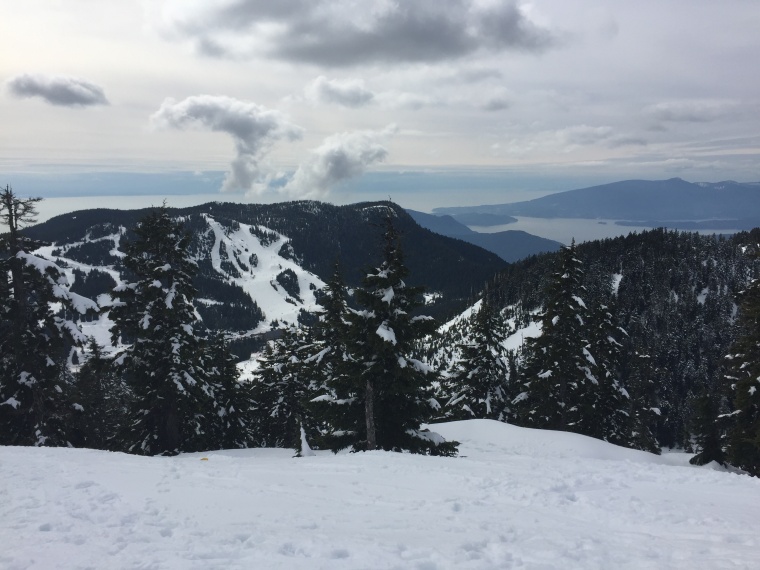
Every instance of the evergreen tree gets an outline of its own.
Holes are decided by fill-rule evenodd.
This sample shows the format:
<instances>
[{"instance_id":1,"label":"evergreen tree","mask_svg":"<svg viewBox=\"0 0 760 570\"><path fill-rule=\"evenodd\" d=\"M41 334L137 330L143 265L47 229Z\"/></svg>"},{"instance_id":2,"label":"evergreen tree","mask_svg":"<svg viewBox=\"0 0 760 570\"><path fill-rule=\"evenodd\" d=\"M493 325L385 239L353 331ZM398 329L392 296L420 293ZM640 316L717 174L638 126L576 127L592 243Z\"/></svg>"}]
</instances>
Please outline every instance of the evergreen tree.
<instances>
[{"instance_id":1,"label":"evergreen tree","mask_svg":"<svg viewBox=\"0 0 760 570\"><path fill-rule=\"evenodd\" d=\"M310 354L311 344L304 330L297 327L290 327L283 331L282 337L268 344L263 356L259 360L259 370L251 388L253 404L255 439L258 446L291 448L300 451L302 426L312 433L312 422L307 403L314 395L308 366L303 363Z\"/></svg>"},{"instance_id":2,"label":"evergreen tree","mask_svg":"<svg viewBox=\"0 0 760 570\"><path fill-rule=\"evenodd\" d=\"M714 397L705 390L699 397L695 407L696 412L692 422L692 428L695 435L696 444L699 451L689 462L695 465L704 465L713 461L722 465L725 461L725 457L718 417L718 405Z\"/></svg>"},{"instance_id":3,"label":"evergreen tree","mask_svg":"<svg viewBox=\"0 0 760 570\"><path fill-rule=\"evenodd\" d=\"M499 312L494 306L486 289L477 312L472 316L469 341L461 346L461 358L452 377L446 381L450 397L446 405L446 417L453 419L488 418L504 421L507 417L509 372L506 351L502 344L504 340L503 325Z\"/></svg>"},{"instance_id":4,"label":"evergreen tree","mask_svg":"<svg viewBox=\"0 0 760 570\"><path fill-rule=\"evenodd\" d=\"M129 452L147 455L168 455L217 447L218 412L211 383L205 369L203 344L196 334L196 317L192 301L196 292L191 282L197 266L188 253L189 236L184 233L181 225L171 220L165 206L144 217L135 230L138 239L126 245L125 265L137 280L119 286L112 292L115 302L111 311L113 344L126 343L116 361L135 397L129 413L130 421L123 436L124 448Z\"/></svg>"},{"instance_id":5,"label":"evergreen tree","mask_svg":"<svg viewBox=\"0 0 760 570\"><path fill-rule=\"evenodd\" d=\"M240 374L233 356L230 352L228 343L223 334L219 333L215 336L208 347L206 368L209 375L209 381L213 386L217 404L217 413L219 417L218 440L218 447L225 449L247 448L252 443L254 435L253 430L251 384L240 382Z\"/></svg>"},{"instance_id":6,"label":"evergreen tree","mask_svg":"<svg viewBox=\"0 0 760 570\"><path fill-rule=\"evenodd\" d=\"M634 352L628 376L630 393L629 406L629 419L627 431L631 447L657 454L662 453L654 431L661 416L661 411L656 405L656 381L659 376L659 370L654 366L650 354Z\"/></svg>"},{"instance_id":7,"label":"evergreen tree","mask_svg":"<svg viewBox=\"0 0 760 570\"><path fill-rule=\"evenodd\" d=\"M356 439L357 433L356 428L364 422L364 410L355 404L358 400L355 377L358 372L358 368L350 353L348 345L350 311L347 301L346 287L337 263L332 277L327 283L320 301L322 311L312 329L314 343L311 353L306 362L312 375L315 395L308 404L313 415L317 420L317 441L320 446L336 452L351 445Z\"/></svg>"},{"instance_id":8,"label":"evergreen tree","mask_svg":"<svg viewBox=\"0 0 760 570\"><path fill-rule=\"evenodd\" d=\"M69 425L74 404L67 358L71 348L85 340L77 324L52 311L51 304L59 303L71 314L78 314L97 306L91 301L69 293L64 272L55 264L30 253L38 244L27 239L20 233L23 225L33 223L39 198L24 199L17 196L8 185L0 193L0 219L10 232L0 240L0 371L0 445L67 445Z\"/></svg>"},{"instance_id":9,"label":"evergreen tree","mask_svg":"<svg viewBox=\"0 0 760 570\"><path fill-rule=\"evenodd\" d=\"M760 279L756 279L740 294L741 304L737 325L739 330L739 335L727 358L729 363L727 377L734 394L734 406L735 410L731 416L732 424L729 430L727 455L730 463L756 476L760 476ZM751 255L758 257L760 249L755 249Z\"/></svg>"},{"instance_id":10,"label":"evergreen tree","mask_svg":"<svg viewBox=\"0 0 760 570\"><path fill-rule=\"evenodd\" d=\"M623 446L631 446L631 439L629 429L630 397L621 380L620 357L623 346L617 339L621 336L627 336L626 332L615 324L614 308L601 303L593 312L590 319L591 331L591 342L590 349L594 359L593 375L597 383L585 383L589 393L584 395L583 402L582 433Z\"/></svg>"},{"instance_id":11,"label":"evergreen tree","mask_svg":"<svg viewBox=\"0 0 760 570\"><path fill-rule=\"evenodd\" d=\"M439 377L430 367L413 357L415 343L434 330L432 318L413 315L413 311L422 304L421 288L408 287L404 281L409 271L404 263L399 234L395 228L390 213L385 219L383 260L381 265L365 274L362 286L356 289L355 297L362 310L351 311L348 347L355 366L350 376L352 387L335 395L346 402L345 425L335 426L351 435L353 450L370 450L379 449L438 455L452 455L456 453L456 442L446 442L438 435L421 429L421 425L431 419L440 406L433 397L432 382ZM361 415L354 410L363 408L363 422L358 425L349 423Z\"/></svg>"},{"instance_id":12,"label":"evergreen tree","mask_svg":"<svg viewBox=\"0 0 760 570\"><path fill-rule=\"evenodd\" d=\"M78 406L74 424L75 438L72 442L73 446L105 450L117 449L115 442L116 435L124 427L130 394L120 376L114 372L112 359L105 355L102 348L94 338L90 338L84 358L84 362L76 376L76 399Z\"/></svg>"},{"instance_id":13,"label":"evergreen tree","mask_svg":"<svg viewBox=\"0 0 760 570\"><path fill-rule=\"evenodd\" d=\"M581 262L576 256L574 243L562 250L558 269L545 289L545 305L540 317L542 328L541 336L528 340L525 349L525 359L521 375L524 391L515 398L514 402L519 408L519 422L529 427L575 431L582 434L590 429L587 419L588 410L596 401L595 388L599 385L594 373L596 363L589 350L588 310L581 296L583 292Z\"/></svg>"}]
</instances>

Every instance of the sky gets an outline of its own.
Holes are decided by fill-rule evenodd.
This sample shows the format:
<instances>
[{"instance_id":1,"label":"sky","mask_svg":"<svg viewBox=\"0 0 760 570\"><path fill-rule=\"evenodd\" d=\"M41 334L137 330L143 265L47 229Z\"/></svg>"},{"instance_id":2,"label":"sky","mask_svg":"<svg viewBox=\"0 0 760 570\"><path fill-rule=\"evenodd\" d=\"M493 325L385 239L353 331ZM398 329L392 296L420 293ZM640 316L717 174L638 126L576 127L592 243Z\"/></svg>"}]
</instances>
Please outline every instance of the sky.
<instances>
[{"instance_id":1,"label":"sky","mask_svg":"<svg viewBox=\"0 0 760 570\"><path fill-rule=\"evenodd\" d=\"M312 198L338 203L384 198L426 211L438 206L508 202L616 180L682 178L692 181L760 181L760 75L756 72L760 46L760 3L753 0L642 0L634 2L596 0L515 2L508 0L278 0L121 0L29 0L0 3L0 181L22 195L62 196L211 194L230 201L266 202Z\"/></svg>"}]
</instances>

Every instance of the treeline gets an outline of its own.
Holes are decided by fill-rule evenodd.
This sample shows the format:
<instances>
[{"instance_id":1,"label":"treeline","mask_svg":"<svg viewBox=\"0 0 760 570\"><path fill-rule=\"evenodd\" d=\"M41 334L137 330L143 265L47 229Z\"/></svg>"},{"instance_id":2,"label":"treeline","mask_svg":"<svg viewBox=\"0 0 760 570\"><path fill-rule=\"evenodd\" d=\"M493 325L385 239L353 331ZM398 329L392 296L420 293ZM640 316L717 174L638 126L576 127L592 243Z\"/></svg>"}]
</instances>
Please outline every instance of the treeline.
<instances>
[{"instance_id":1,"label":"treeline","mask_svg":"<svg viewBox=\"0 0 760 570\"><path fill-rule=\"evenodd\" d=\"M446 417L492 417L525 426L574 431L623 445L657 452L663 446L700 451L697 461L723 460L727 451L730 461L751 471L740 449L760 447L756 404L747 404L747 395L754 397L753 385L741 388L737 378L745 378L752 367L744 357L742 369L730 365L751 351L747 337L760 337L757 321L745 322L755 309L748 305L758 273L757 256L752 253L760 239L759 230L729 238L656 230L636 235L569 247L558 254L538 256L513 265L487 285L478 313L455 324L426 347L429 359L449 371L440 396L450 403ZM741 439L735 429L739 418L753 426ZM533 327L527 339L510 339L508 351L502 341L509 336L523 334ZM484 416L483 405L491 410Z\"/></svg>"},{"instance_id":2,"label":"treeline","mask_svg":"<svg viewBox=\"0 0 760 570\"><path fill-rule=\"evenodd\" d=\"M201 332L193 301L197 293L193 281L198 268L191 255L190 238L182 223L172 218L166 208L154 209L135 226L132 239L122 246L127 279L112 289L109 302L99 305L70 290L60 267L29 252L37 246L19 234L22 225L33 222L36 199L20 199L6 186L0 212L11 229L2 261L2 326L0 340L0 445L79 446L151 455L268 445L292 447L306 452L311 444L322 448L364 450L382 449L441 455L455 455L457 445L419 427L437 412L431 389L437 375L411 356L413 344L431 329L431 320L413 313L422 302L421 291L403 282L407 275L392 207L385 208L381 265L368 271L354 294L359 308L348 309L345 286L337 275L323 296L325 311L311 329L291 330L269 346L256 381L243 384L224 335ZM115 353L84 337L74 316L107 310L112 321L111 340ZM83 348L84 362L74 365L76 347ZM285 275L283 286L292 286L292 276Z\"/></svg>"}]
</instances>

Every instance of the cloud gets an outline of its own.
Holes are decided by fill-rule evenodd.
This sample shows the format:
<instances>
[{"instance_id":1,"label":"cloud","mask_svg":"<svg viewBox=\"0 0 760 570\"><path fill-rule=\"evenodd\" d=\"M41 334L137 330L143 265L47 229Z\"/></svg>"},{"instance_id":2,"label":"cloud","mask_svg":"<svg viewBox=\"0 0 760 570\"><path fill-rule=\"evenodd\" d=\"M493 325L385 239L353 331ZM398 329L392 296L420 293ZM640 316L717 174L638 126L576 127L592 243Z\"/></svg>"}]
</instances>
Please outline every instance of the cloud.
<instances>
[{"instance_id":1,"label":"cloud","mask_svg":"<svg viewBox=\"0 0 760 570\"><path fill-rule=\"evenodd\" d=\"M330 80L323 76L318 76L306 89L306 96L310 101L326 104L335 104L355 108L364 106L372 102L375 97L373 92L365 88L362 81L354 79L340 80Z\"/></svg>"},{"instance_id":2,"label":"cloud","mask_svg":"<svg viewBox=\"0 0 760 570\"><path fill-rule=\"evenodd\" d=\"M178 102L172 99L166 99L157 112L152 115L150 119L153 126L160 129L177 129L198 128L227 133L234 141L236 153L222 187L222 191L251 190L259 188L268 181L269 174L266 168L262 167L262 160L276 141L284 139L292 141L301 138L302 129L288 121L284 114L253 103L222 96L200 95L190 97Z\"/></svg>"},{"instance_id":3,"label":"cloud","mask_svg":"<svg viewBox=\"0 0 760 570\"><path fill-rule=\"evenodd\" d=\"M659 122L680 122L703 123L718 120L733 114L737 109L738 105L735 101L721 100L680 100L660 103L648 106L643 111L644 115Z\"/></svg>"},{"instance_id":4,"label":"cloud","mask_svg":"<svg viewBox=\"0 0 760 570\"><path fill-rule=\"evenodd\" d=\"M268 56L290 61L337 67L376 63L432 63L464 58L478 52L498 53L509 50L543 52L558 43L558 37L551 31L534 24L513 1L499 0L487 4L470 0L416 0L412 2L390 2L385 0L298 0L275 2L269 0L229 0L224 3L195 3L193 9L178 1L164 13L164 26L170 36L191 39L198 51L209 56L234 58Z\"/></svg>"},{"instance_id":5,"label":"cloud","mask_svg":"<svg viewBox=\"0 0 760 570\"><path fill-rule=\"evenodd\" d=\"M102 88L95 84L80 78L51 75L21 74L10 79L5 83L9 91L15 97L23 98L40 97L48 103L56 106L81 107L109 104Z\"/></svg>"},{"instance_id":6,"label":"cloud","mask_svg":"<svg viewBox=\"0 0 760 570\"><path fill-rule=\"evenodd\" d=\"M389 153L382 142L396 131L395 125L380 131L364 131L339 133L326 138L321 145L311 152L311 157L298 168L291 179L283 189L283 193L304 198L316 198L323 197L336 185L349 179L357 177L364 173L369 166L384 161Z\"/></svg>"}]
</instances>

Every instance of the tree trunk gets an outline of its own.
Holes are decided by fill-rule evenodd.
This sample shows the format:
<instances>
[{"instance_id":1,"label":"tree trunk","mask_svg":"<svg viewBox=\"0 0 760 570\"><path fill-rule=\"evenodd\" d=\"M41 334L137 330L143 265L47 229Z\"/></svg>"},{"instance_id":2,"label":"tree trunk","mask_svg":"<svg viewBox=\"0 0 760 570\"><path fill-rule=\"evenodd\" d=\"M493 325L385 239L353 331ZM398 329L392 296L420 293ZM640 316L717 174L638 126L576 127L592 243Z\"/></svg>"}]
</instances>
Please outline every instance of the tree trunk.
<instances>
[{"instance_id":1,"label":"tree trunk","mask_svg":"<svg viewBox=\"0 0 760 570\"><path fill-rule=\"evenodd\" d=\"M367 433L367 450L377 450L374 410L374 387L371 378L367 378L366 383L365 406L365 414Z\"/></svg>"}]
</instances>

